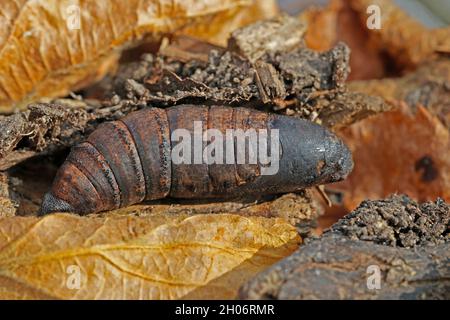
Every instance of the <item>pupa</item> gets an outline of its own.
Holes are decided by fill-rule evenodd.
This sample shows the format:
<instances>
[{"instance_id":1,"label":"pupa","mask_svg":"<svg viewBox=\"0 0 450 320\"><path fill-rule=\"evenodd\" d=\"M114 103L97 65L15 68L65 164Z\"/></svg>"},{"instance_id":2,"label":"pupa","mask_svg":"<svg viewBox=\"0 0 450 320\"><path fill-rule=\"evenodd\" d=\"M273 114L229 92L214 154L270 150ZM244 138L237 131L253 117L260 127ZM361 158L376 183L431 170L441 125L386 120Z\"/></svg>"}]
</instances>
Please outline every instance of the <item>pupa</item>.
<instances>
[{"instance_id":1,"label":"pupa","mask_svg":"<svg viewBox=\"0 0 450 320\"><path fill-rule=\"evenodd\" d=\"M117 121L103 123L89 135L85 141L73 147L66 160L58 170L50 191L45 194L39 213L43 215L54 212L69 212L85 214L115 209L148 200L160 199L165 197L199 199L223 199L251 195L265 195L295 192L305 188L344 180L353 168L351 152L337 136L322 126L303 119L263 112L254 109L235 107L181 105L165 109L147 108L136 111ZM252 146L255 142L260 145Z\"/></svg>"}]
</instances>

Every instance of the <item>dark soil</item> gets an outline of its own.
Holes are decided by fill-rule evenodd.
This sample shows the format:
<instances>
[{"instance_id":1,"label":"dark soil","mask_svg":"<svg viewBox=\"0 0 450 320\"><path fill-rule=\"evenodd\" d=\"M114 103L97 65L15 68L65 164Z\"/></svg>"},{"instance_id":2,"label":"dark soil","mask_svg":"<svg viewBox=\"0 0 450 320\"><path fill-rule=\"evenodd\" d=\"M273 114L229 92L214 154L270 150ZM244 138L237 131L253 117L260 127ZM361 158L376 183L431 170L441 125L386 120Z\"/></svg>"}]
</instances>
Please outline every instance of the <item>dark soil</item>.
<instances>
[{"instance_id":1,"label":"dark soil","mask_svg":"<svg viewBox=\"0 0 450 320\"><path fill-rule=\"evenodd\" d=\"M378 244L403 247L407 248L417 246L435 244L441 244L450 240L449 228L450 218L450 206L441 199L431 202L420 204L406 196L396 195L384 200L363 201L358 208L344 218L338 221L328 232L339 232L353 240L360 240L371 241Z\"/></svg>"}]
</instances>

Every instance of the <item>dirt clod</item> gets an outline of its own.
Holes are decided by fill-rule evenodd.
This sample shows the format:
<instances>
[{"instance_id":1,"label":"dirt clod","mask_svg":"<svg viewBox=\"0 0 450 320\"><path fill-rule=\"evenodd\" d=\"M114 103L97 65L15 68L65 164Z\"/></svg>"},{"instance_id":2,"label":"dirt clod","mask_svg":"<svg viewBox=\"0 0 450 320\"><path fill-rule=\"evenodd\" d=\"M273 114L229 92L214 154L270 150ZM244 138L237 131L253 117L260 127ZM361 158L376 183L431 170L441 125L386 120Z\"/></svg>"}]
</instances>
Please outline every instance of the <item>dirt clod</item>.
<instances>
[{"instance_id":1,"label":"dirt clod","mask_svg":"<svg viewBox=\"0 0 450 320\"><path fill-rule=\"evenodd\" d=\"M406 196L395 195L387 199L373 201L367 200L362 202L360 206L350 214L336 223L329 232L339 232L353 240L360 240L371 241L375 243L389 246L410 247L432 244L441 244L450 240L449 228L450 220L450 206L440 199L433 202L428 202L420 204Z\"/></svg>"}]
</instances>

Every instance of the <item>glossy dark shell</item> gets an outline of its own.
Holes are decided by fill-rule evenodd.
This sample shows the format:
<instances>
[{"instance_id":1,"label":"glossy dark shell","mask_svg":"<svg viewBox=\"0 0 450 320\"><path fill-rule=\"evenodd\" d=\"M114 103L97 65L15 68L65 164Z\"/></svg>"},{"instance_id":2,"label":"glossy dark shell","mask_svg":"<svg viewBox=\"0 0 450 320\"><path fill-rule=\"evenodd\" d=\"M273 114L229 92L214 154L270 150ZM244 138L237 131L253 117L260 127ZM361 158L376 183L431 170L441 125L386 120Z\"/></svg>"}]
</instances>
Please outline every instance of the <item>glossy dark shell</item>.
<instances>
[{"instance_id":1,"label":"glossy dark shell","mask_svg":"<svg viewBox=\"0 0 450 320\"><path fill-rule=\"evenodd\" d=\"M216 106L210 107L184 105L166 109L148 108L130 114L121 120L102 124L90 135L86 141L74 147L65 162L59 170L50 191L45 196L41 209L41 214L59 211L74 212L83 214L113 209L148 200L163 198L168 196L176 198L227 198L241 195L264 194L272 194L292 192L308 187L342 180L348 175L353 166L350 152L340 139L326 129L316 124L300 119L261 112L251 109ZM204 131L211 128L218 129L225 134L226 129L278 129L280 142L280 159L278 173L271 175L261 175L261 164L174 164L171 160L171 135L175 129L183 128L193 132L195 121L202 121Z\"/></svg>"}]
</instances>

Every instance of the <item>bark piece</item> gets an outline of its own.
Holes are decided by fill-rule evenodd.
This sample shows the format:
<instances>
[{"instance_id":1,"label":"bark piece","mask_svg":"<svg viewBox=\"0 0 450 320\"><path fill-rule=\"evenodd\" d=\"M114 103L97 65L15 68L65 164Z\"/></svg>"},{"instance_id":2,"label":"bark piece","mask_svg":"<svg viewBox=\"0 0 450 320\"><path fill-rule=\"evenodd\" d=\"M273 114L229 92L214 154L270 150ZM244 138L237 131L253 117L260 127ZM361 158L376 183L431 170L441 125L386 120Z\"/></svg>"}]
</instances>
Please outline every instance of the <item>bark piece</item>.
<instances>
[{"instance_id":1,"label":"bark piece","mask_svg":"<svg viewBox=\"0 0 450 320\"><path fill-rule=\"evenodd\" d=\"M15 184L19 183L19 181L15 179L11 180L9 176L5 173L0 173L0 218L14 216L16 213L18 205L18 200L17 196L13 190L10 188Z\"/></svg>"},{"instance_id":2,"label":"bark piece","mask_svg":"<svg viewBox=\"0 0 450 320\"><path fill-rule=\"evenodd\" d=\"M292 255L259 274L240 289L240 298L253 299L409 299L446 299L450 298L449 287L450 239L448 235L449 227L450 207L441 200L420 205L405 197L396 196L382 201L366 201L356 210L335 225L320 238L310 240ZM420 241L404 242L408 234L399 232L401 223L405 223L405 228L417 236ZM370 287L377 284L372 280L375 269L380 271L380 289ZM386 241L386 235L394 234L398 241ZM420 216L416 224L408 219ZM399 217L392 213L401 213Z\"/></svg>"},{"instance_id":3,"label":"bark piece","mask_svg":"<svg viewBox=\"0 0 450 320\"><path fill-rule=\"evenodd\" d=\"M335 99L329 99L325 97L317 100L316 110L311 111L317 115L317 122L327 127L335 129L335 130L346 127L372 116L378 114L391 110L393 106L387 105L383 99L374 95L367 95L363 93L355 91L350 91L337 95Z\"/></svg>"},{"instance_id":4,"label":"bark piece","mask_svg":"<svg viewBox=\"0 0 450 320\"><path fill-rule=\"evenodd\" d=\"M348 67L349 51L345 44L339 44L328 52L318 53L304 47L301 38L302 29L293 35L288 31L299 23L283 15L281 18L260 22L238 30L232 36L230 40L231 50L210 50L207 61L195 59L186 62L186 52L176 58L176 48L164 49L159 56L147 55L138 63L123 66L113 84L113 89L123 99L131 100L136 103L154 103L170 105L183 102L196 103L214 103L219 104L261 106L265 104L272 104L283 110L288 104L294 110L313 106L318 96L324 96L326 92L335 94L342 91L349 71ZM248 59L235 53L244 50L251 56L256 55L259 59L252 58ZM256 49L255 45L255 37L262 41ZM269 46L268 42L277 44ZM252 54L251 50L258 51ZM258 30L257 36L254 29Z\"/></svg>"},{"instance_id":5,"label":"bark piece","mask_svg":"<svg viewBox=\"0 0 450 320\"><path fill-rule=\"evenodd\" d=\"M295 229L283 220L238 216L226 214L219 215L130 217L90 218L64 214L58 214L38 219L34 217L21 218L17 217L0 219L0 298L5 299L176 299L182 298L223 299L235 297L239 286L253 274L293 252L297 247L300 239Z\"/></svg>"},{"instance_id":6,"label":"bark piece","mask_svg":"<svg viewBox=\"0 0 450 320\"><path fill-rule=\"evenodd\" d=\"M311 191L305 190L296 194L285 194L280 196L261 198L249 198L235 199L221 202L194 200L169 199L136 205L131 206L117 210L107 212L106 215L122 214L144 216L158 214L196 214L231 213L246 216L260 216L269 218L273 217L284 218L292 224L297 226L303 235L309 235L314 223L318 216L322 214L321 208Z\"/></svg>"},{"instance_id":7,"label":"bark piece","mask_svg":"<svg viewBox=\"0 0 450 320\"><path fill-rule=\"evenodd\" d=\"M71 108L67 105L55 104L37 104L29 106L29 110L0 119L0 170L5 170L14 165L44 150L48 153L54 152L58 149L72 145L80 139L81 133L87 129L88 124L94 117L84 109L78 108Z\"/></svg>"},{"instance_id":8,"label":"bark piece","mask_svg":"<svg viewBox=\"0 0 450 320\"><path fill-rule=\"evenodd\" d=\"M265 55L277 52L288 51L302 44L306 27L297 19L288 15L281 15L275 19L257 22L245 28L239 29L233 32L228 43L228 48L246 58L253 63Z\"/></svg>"},{"instance_id":9,"label":"bark piece","mask_svg":"<svg viewBox=\"0 0 450 320\"><path fill-rule=\"evenodd\" d=\"M327 235L304 246L290 257L261 273L242 288L239 297L245 299L342 299L449 299L449 245L445 244L429 248L423 247L412 250L382 246L367 242L351 240L339 235ZM374 271L368 271L369 266L375 266L381 270L381 289L368 289L367 282Z\"/></svg>"},{"instance_id":10,"label":"bark piece","mask_svg":"<svg viewBox=\"0 0 450 320\"><path fill-rule=\"evenodd\" d=\"M114 90L122 100L141 105L151 104L160 106L184 103L194 103L219 104L245 106L270 109L283 114L292 115L323 123L330 126L344 126L365 117L388 109L382 99L355 93L346 93L345 82L348 72L348 50L345 45L340 44L328 52L318 53L301 46L288 52L279 52L275 54L269 54L252 64L247 60L228 51L214 50L210 52L208 61L193 60L186 62L186 53L181 54L181 60L169 53L170 59L159 56L145 55L139 63L134 63L123 67L113 85ZM163 51L168 55L168 50Z\"/></svg>"},{"instance_id":11,"label":"bark piece","mask_svg":"<svg viewBox=\"0 0 450 320\"><path fill-rule=\"evenodd\" d=\"M339 220L330 230L341 233L353 240L359 239L369 241L378 244L410 248L415 246L434 245L445 243L450 241L450 206L440 199L435 202L426 202L419 205L418 203L406 196L393 196L384 200L363 201L357 209L343 219Z\"/></svg>"}]
</instances>

